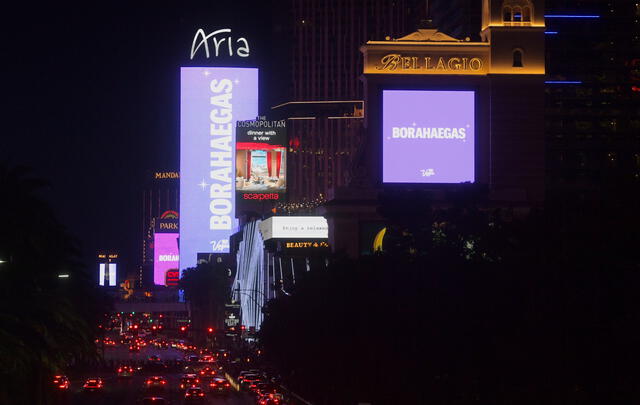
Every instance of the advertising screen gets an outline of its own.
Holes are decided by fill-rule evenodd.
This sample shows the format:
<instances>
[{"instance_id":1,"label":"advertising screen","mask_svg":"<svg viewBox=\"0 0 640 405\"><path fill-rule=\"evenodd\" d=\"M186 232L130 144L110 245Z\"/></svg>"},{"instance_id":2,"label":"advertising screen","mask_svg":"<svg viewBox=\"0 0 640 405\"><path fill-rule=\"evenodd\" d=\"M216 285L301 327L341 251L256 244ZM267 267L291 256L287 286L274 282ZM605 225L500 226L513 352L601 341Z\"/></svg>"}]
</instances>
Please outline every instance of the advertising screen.
<instances>
[{"instance_id":1,"label":"advertising screen","mask_svg":"<svg viewBox=\"0 0 640 405\"><path fill-rule=\"evenodd\" d=\"M106 263L100 263L99 266L99 284L100 286L104 286L105 284L105 275Z\"/></svg>"},{"instance_id":2,"label":"advertising screen","mask_svg":"<svg viewBox=\"0 0 640 405\"><path fill-rule=\"evenodd\" d=\"M258 113L258 68L182 67L181 71L180 164L180 269L196 266L197 253L229 253L229 238L236 226L235 211L235 178L234 173L236 121L255 119Z\"/></svg>"},{"instance_id":3,"label":"advertising screen","mask_svg":"<svg viewBox=\"0 0 640 405\"><path fill-rule=\"evenodd\" d=\"M116 286L117 277L116 274L117 264L115 263L108 263L108 282L109 286Z\"/></svg>"},{"instance_id":4,"label":"advertising screen","mask_svg":"<svg viewBox=\"0 0 640 405\"><path fill-rule=\"evenodd\" d=\"M239 121L236 130L236 190L238 202L269 200L280 200L286 191L286 152L287 148L286 129L286 121L251 120L253 121Z\"/></svg>"},{"instance_id":5,"label":"advertising screen","mask_svg":"<svg viewBox=\"0 0 640 405\"><path fill-rule=\"evenodd\" d=\"M383 126L382 130L383 168L383 183L473 183L475 179L474 143L475 139L475 92L469 91L387 90L383 90Z\"/></svg>"},{"instance_id":6,"label":"advertising screen","mask_svg":"<svg viewBox=\"0 0 640 405\"><path fill-rule=\"evenodd\" d=\"M154 285L166 285L166 280L167 272L178 272L179 264L178 233L155 233L154 238Z\"/></svg>"}]
</instances>

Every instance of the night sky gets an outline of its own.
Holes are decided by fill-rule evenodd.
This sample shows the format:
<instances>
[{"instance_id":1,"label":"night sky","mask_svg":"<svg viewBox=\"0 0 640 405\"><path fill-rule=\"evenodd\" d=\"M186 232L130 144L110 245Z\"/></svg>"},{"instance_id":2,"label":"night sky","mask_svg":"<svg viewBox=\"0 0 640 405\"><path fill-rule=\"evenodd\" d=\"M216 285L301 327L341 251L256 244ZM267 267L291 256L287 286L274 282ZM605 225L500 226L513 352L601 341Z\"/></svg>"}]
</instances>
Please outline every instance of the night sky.
<instances>
[{"instance_id":1,"label":"night sky","mask_svg":"<svg viewBox=\"0 0 640 405\"><path fill-rule=\"evenodd\" d=\"M288 90L286 33L282 24L287 16L270 7L268 2L228 2L225 7L213 1L206 5L198 5L152 8L139 6L131 7L131 2L100 8L91 3L75 9L25 7L5 16L2 26L3 50L3 133L1 138L0 161L32 167L36 176L49 180L51 185L43 194L52 204L59 218L81 242L85 263L93 268L97 250L112 249L120 252L129 271L139 262L139 237L141 194L149 171L179 169L179 69L180 65L249 66L261 68L261 114L277 103L285 101ZM240 62L240 58L188 61L193 35L199 27L208 33L221 28L231 28L233 37L245 36L250 43L251 56Z\"/></svg>"}]
</instances>

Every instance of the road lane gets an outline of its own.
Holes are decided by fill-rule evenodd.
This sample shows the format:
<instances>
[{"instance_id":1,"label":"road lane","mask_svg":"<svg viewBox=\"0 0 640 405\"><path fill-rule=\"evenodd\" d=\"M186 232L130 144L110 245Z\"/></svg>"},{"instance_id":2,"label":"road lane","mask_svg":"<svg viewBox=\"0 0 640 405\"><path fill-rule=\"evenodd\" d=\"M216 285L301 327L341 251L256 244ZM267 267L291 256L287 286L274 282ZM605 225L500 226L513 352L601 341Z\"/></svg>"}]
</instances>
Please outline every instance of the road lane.
<instances>
[{"instance_id":1,"label":"road lane","mask_svg":"<svg viewBox=\"0 0 640 405\"><path fill-rule=\"evenodd\" d=\"M162 360L174 361L183 358L183 353L175 349L160 349L150 346L143 347L139 353L129 353L127 346L118 346L113 348L106 348L104 357L108 364L113 364L113 370L90 372L86 372L71 379L71 388L65 399L59 402L62 405L138 405L138 401L149 395L145 388L145 380L152 375L161 375L167 378L167 388L161 393L153 394L169 400L171 405L184 405L184 391L179 388L182 371L175 368L168 368L163 372L149 372L144 367L131 378L117 378L116 368L121 363L142 365L151 355L158 355ZM246 393L234 391L227 396L215 396L207 393L207 405L252 405L256 402ZM103 392L97 393L83 393L82 386L85 380L91 377L102 377L105 383Z\"/></svg>"}]
</instances>

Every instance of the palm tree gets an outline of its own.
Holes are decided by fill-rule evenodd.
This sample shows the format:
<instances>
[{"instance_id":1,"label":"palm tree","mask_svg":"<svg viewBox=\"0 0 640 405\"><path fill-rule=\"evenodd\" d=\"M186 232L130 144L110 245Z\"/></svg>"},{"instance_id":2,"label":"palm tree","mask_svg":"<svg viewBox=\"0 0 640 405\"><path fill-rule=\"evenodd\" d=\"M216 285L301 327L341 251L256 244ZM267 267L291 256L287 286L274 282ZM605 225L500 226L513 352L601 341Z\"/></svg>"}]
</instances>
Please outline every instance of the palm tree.
<instances>
[{"instance_id":1,"label":"palm tree","mask_svg":"<svg viewBox=\"0 0 640 405\"><path fill-rule=\"evenodd\" d=\"M107 308L81 265L76 241L70 236L64 226L57 221L50 207L38 194L47 184L43 181L32 177L29 170L23 167L10 168L0 163L0 210L6 214L0 233L0 271L3 277L0 287L0 362L3 366L0 370L0 379L7 384L0 385L0 403L20 402L36 404L45 403L46 398L43 394L53 373L66 368L71 361L96 355L94 340L97 330L98 318ZM62 279L57 276L62 271L70 277Z\"/></svg>"}]
</instances>

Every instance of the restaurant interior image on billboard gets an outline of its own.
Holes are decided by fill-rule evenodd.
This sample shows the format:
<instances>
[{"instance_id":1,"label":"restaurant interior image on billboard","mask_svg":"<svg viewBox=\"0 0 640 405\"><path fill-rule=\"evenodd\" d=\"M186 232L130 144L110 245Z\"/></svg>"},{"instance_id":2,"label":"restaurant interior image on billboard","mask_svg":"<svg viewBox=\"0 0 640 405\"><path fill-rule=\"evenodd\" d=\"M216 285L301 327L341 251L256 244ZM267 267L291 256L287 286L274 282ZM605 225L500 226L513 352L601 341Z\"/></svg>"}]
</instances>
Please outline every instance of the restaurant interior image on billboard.
<instances>
[{"instance_id":1,"label":"restaurant interior image on billboard","mask_svg":"<svg viewBox=\"0 0 640 405\"><path fill-rule=\"evenodd\" d=\"M261 199L278 200L281 194L286 192L286 130L284 121L274 121L259 120L255 121L239 121L236 131L236 191L240 199Z\"/></svg>"}]
</instances>

